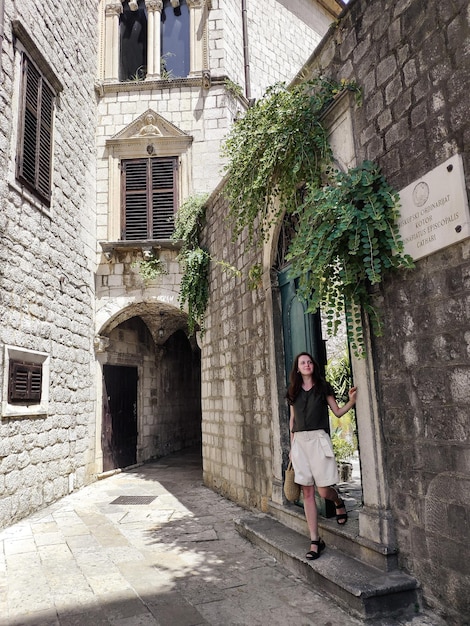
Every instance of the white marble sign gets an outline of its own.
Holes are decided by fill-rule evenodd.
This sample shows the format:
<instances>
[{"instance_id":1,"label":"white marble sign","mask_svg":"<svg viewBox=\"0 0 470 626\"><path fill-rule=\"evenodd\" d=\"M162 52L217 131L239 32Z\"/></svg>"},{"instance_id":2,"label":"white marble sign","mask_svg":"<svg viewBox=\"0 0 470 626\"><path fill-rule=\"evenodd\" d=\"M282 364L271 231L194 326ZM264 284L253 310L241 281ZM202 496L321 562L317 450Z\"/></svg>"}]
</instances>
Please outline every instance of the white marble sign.
<instances>
[{"instance_id":1,"label":"white marble sign","mask_svg":"<svg viewBox=\"0 0 470 626\"><path fill-rule=\"evenodd\" d=\"M409 185L400 192L400 217L398 221L399 230L404 243L404 251L416 260L442 249L470 236L470 216L461 154L457 154L452 157L418 180Z\"/></svg>"}]
</instances>

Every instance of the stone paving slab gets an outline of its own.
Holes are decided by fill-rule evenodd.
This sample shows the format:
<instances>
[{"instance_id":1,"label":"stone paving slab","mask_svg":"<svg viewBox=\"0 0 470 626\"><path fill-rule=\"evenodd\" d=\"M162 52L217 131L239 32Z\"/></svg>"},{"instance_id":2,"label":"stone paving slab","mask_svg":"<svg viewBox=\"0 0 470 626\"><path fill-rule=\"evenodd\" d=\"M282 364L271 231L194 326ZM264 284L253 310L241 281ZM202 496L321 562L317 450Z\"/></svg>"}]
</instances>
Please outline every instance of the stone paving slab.
<instances>
[{"instance_id":1,"label":"stone paving slab","mask_svg":"<svg viewBox=\"0 0 470 626\"><path fill-rule=\"evenodd\" d=\"M66 497L43 510L0 532L0 626L291 626L354 626L361 623L346 613L324 595L309 587L260 548L241 538L233 523L245 511L203 486L200 455L195 451L171 456L160 461L111 476ZM151 503L143 505L110 504L119 496L155 496ZM405 623L410 626L435 626L431 618L421 617ZM384 621L380 626L392 626Z\"/></svg>"}]
</instances>

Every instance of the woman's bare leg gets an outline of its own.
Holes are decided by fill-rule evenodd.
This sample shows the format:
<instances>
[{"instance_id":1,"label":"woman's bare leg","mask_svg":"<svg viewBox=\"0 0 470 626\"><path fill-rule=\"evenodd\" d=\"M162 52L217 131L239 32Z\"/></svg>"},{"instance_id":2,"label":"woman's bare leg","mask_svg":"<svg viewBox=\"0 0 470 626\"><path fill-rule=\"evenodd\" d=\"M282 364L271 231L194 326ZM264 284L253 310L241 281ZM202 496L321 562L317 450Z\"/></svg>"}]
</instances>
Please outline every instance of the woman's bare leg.
<instances>
[{"instance_id":1,"label":"woman's bare leg","mask_svg":"<svg viewBox=\"0 0 470 626\"><path fill-rule=\"evenodd\" d=\"M311 540L314 541L318 541L319 537L318 530L318 514L315 499L315 485L311 486L302 486L303 494L304 510L309 531ZM310 546L314 552L318 551L318 546Z\"/></svg>"}]
</instances>

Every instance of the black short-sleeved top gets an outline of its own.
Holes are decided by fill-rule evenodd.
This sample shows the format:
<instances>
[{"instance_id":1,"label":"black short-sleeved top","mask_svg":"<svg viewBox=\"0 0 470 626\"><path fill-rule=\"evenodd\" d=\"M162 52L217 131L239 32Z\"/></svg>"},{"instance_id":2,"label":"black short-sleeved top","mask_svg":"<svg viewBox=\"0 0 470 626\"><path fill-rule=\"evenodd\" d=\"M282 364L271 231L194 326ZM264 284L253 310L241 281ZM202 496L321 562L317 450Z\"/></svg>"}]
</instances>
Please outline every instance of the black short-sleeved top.
<instances>
[{"instance_id":1,"label":"black short-sleeved top","mask_svg":"<svg viewBox=\"0 0 470 626\"><path fill-rule=\"evenodd\" d=\"M329 432L329 421L328 406L326 397L330 395L334 396L334 392L331 385L327 384L327 393L316 393L314 387L308 391L302 389L293 403L294 415L293 432L315 430L323 429Z\"/></svg>"}]
</instances>

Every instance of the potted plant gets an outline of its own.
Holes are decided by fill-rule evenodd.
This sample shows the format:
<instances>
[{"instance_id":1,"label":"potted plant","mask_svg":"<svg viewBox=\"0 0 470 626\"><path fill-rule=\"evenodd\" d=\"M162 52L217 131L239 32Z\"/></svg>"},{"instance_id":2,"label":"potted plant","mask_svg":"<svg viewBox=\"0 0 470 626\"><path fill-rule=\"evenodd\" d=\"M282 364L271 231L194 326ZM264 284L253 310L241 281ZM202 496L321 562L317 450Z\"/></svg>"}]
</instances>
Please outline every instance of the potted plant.
<instances>
[{"instance_id":1,"label":"potted plant","mask_svg":"<svg viewBox=\"0 0 470 626\"><path fill-rule=\"evenodd\" d=\"M350 460L354 453L354 446L348 441L341 436L341 429L336 429L333 433L331 438L334 452L338 467L339 477L340 475L340 482L349 482L352 478L352 471L353 467Z\"/></svg>"}]
</instances>

